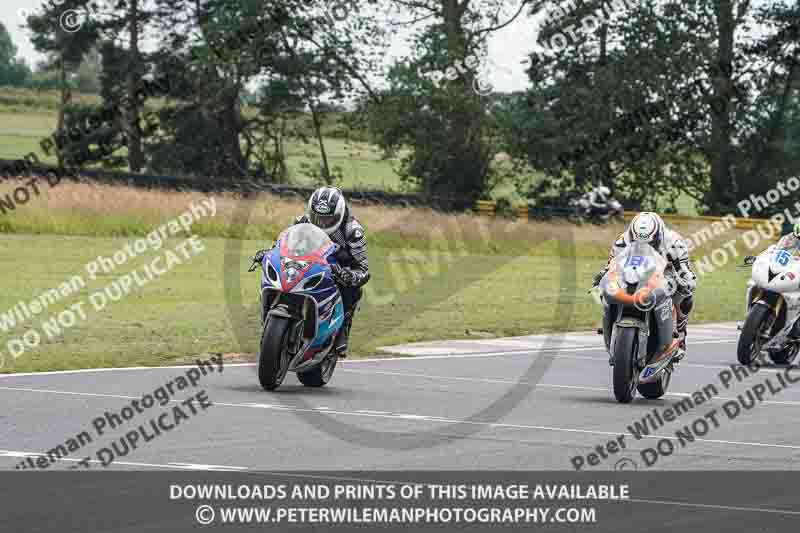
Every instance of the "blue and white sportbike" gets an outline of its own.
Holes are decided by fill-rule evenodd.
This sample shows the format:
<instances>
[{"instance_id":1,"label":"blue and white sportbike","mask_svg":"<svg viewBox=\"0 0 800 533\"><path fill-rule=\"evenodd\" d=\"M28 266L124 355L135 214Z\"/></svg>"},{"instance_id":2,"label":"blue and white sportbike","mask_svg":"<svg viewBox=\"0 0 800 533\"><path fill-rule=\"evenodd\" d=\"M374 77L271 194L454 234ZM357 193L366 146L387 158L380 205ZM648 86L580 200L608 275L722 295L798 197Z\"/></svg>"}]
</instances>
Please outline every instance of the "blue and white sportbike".
<instances>
[{"instance_id":1,"label":"blue and white sportbike","mask_svg":"<svg viewBox=\"0 0 800 533\"><path fill-rule=\"evenodd\" d=\"M763 353L767 353L775 364L791 364L800 351L800 266L800 259L791 239L784 238L776 245L771 246L758 256L748 256L745 260L745 266L752 266L752 276L747 285L746 310L746 320L741 327L741 333L738 344L737 357L739 362L744 365L749 365L757 360Z\"/></svg>"},{"instance_id":2,"label":"blue and white sportbike","mask_svg":"<svg viewBox=\"0 0 800 533\"><path fill-rule=\"evenodd\" d=\"M296 372L301 383L307 386L318 387L326 385L332 377L339 356L332 349L337 334L344 322L344 310L341 295L332 276L330 265L336 263L335 254L338 247L323 230L314 225L305 223L291 226L281 234L275 246L261 256L261 318L263 326L258 359L258 377L263 389L273 390L280 386L288 371ZM253 262L259 263L257 255Z\"/></svg>"}]
</instances>

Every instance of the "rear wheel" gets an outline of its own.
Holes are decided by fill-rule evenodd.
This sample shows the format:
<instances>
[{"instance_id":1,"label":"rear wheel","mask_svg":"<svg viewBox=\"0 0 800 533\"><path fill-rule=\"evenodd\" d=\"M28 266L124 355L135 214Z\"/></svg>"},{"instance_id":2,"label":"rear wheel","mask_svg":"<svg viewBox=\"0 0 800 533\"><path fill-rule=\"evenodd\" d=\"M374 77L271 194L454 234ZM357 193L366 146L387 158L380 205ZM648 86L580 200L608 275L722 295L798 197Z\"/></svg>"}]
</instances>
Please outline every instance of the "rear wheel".
<instances>
[{"instance_id":1,"label":"rear wheel","mask_svg":"<svg viewBox=\"0 0 800 533\"><path fill-rule=\"evenodd\" d=\"M759 356L763 342L763 335L768 332L771 325L773 314L771 309L765 305L757 304L751 308L746 319L739 339L737 351L737 358L740 364L745 365L750 365Z\"/></svg>"},{"instance_id":2,"label":"rear wheel","mask_svg":"<svg viewBox=\"0 0 800 533\"><path fill-rule=\"evenodd\" d=\"M288 350L287 346L288 342L289 320L283 317L270 316L263 330L260 346L258 362L258 376L261 386L266 390L271 391L281 385L286 375L289 363Z\"/></svg>"},{"instance_id":3,"label":"rear wheel","mask_svg":"<svg viewBox=\"0 0 800 533\"><path fill-rule=\"evenodd\" d=\"M636 371L634 365L638 351L638 333L636 329L632 328L620 328L617 332L613 348L614 365L613 370L613 388L615 397L619 403L630 403L634 398L638 376Z\"/></svg>"},{"instance_id":4,"label":"rear wheel","mask_svg":"<svg viewBox=\"0 0 800 533\"><path fill-rule=\"evenodd\" d=\"M330 380L333 374L338 358L337 354L331 353L317 366L305 372L298 372L297 377L303 385L311 387L321 387L326 385Z\"/></svg>"}]
</instances>

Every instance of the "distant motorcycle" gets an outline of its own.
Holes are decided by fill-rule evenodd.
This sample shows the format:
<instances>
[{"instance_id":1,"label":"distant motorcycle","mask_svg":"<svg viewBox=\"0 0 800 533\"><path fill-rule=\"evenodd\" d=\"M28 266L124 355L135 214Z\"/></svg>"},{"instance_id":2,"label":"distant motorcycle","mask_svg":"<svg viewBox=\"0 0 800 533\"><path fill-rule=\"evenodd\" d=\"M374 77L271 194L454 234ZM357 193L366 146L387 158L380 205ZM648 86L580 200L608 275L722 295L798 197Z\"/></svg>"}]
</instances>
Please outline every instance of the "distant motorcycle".
<instances>
[{"instance_id":1,"label":"distant motorcycle","mask_svg":"<svg viewBox=\"0 0 800 533\"><path fill-rule=\"evenodd\" d=\"M613 368L612 377L614 394L618 402L627 403L633 400L636 390L647 399L661 398L667 391L675 364L684 354L674 336L674 328L677 318L672 297L677 286L675 282L664 275L669 263L647 243L635 242L613 260L611 267L600 282L599 287L603 308L603 327L601 331Z\"/></svg>"},{"instance_id":2,"label":"distant motorcycle","mask_svg":"<svg viewBox=\"0 0 800 533\"><path fill-rule=\"evenodd\" d=\"M741 329L737 352L738 361L744 365L749 365L757 359L762 352L767 352L771 360L777 364L791 364L800 350L800 325L797 320L800 315L800 259L794 255L792 250L773 245L757 257L749 256L745 259L745 266L752 266L752 276L748 283L746 301L747 317Z\"/></svg>"},{"instance_id":3,"label":"distant motorcycle","mask_svg":"<svg viewBox=\"0 0 800 533\"><path fill-rule=\"evenodd\" d=\"M331 273L330 265L336 262L334 255L338 247L323 230L312 224L296 224L284 231L273 248L255 257L252 270L261 265L262 332L258 358L258 379L264 389L273 390L280 386L288 371L296 372L301 384L320 388L330 381L339 357L332 349L336 335L344 322L344 311L341 295Z\"/></svg>"},{"instance_id":4,"label":"distant motorcycle","mask_svg":"<svg viewBox=\"0 0 800 533\"><path fill-rule=\"evenodd\" d=\"M570 200L570 207L572 212L572 216L576 222L588 222L592 223L605 224L611 221L624 222L624 210L622 204L614 199L609 199L605 206L601 208L592 205L587 194Z\"/></svg>"}]
</instances>

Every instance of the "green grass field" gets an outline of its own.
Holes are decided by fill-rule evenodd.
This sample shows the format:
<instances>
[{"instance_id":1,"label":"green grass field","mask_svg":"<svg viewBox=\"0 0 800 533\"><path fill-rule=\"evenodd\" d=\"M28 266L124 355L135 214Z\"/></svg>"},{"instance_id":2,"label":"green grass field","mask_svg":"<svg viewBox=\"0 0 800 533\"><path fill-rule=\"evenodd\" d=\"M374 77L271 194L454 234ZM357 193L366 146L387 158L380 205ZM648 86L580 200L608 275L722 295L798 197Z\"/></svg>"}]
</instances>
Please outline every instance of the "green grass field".
<instances>
[{"instance_id":1,"label":"green grass field","mask_svg":"<svg viewBox=\"0 0 800 533\"><path fill-rule=\"evenodd\" d=\"M330 168L341 173L343 179L337 184L346 189L374 189L400 191L403 187L400 178L393 169L398 165L398 161L381 159L382 153L377 147L362 142L349 142L336 138L324 138L325 146ZM32 152L36 154L43 162L54 163L55 157L45 155L39 145L40 141L52 134L56 125L56 115L54 110L25 108L13 110L0 106L0 158L11 159L20 158ZM303 171L303 165L317 166L320 160L318 146L314 143L303 143L298 138L287 142L287 164L292 184L313 185L315 181Z\"/></svg>"},{"instance_id":2,"label":"green grass field","mask_svg":"<svg viewBox=\"0 0 800 533\"><path fill-rule=\"evenodd\" d=\"M586 292L593 274L602 266L617 229L493 221L469 216L449 217L422 210L397 210L380 207L356 210L368 229L372 278L352 334L353 356L372 355L379 346L413 341L511 335L591 329L599 322L600 308ZM259 337L257 275L245 273L250 255L304 209L302 204L266 199L253 208L257 216L245 227L229 223L240 201L231 197L219 197L227 205L224 215L194 227L206 246L205 252L99 312L87 310L87 319L14 358L6 343L23 335L31 327L42 333L42 323L71 305L87 300L91 293L158 256L154 251L95 281L24 324L0 334L0 373L107 366L156 365L211 352L254 354ZM181 211L200 194L143 191L120 187L62 184L20 209L0 216L0 257L6 274L0 282L0 317L21 300L28 301L84 270L85 264L100 255L111 255L133 237L142 235ZM329 138L327 143L331 164L342 167L345 188L400 189L400 180L376 147ZM48 162L37 146L55 127L54 109L4 107L0 98L0 158L17 158L32 151ZM730 265L701 280L694 321L738 320L747 274ZM289 144L289 162L294 182L309 183L299 172L301 164L318 160L314 145ZM232 279L241 282L241 308L226 303L226 288ZM558 234L574 240L576 253L559 251ZM225 255L233 247L236 261L226 269ZM10 191L13 184L0 185L0 196ZM505 187L499 194L512 195Z\"/></svg>"},{"instance_id":3,"label":"green grass field","mask_svg":"<svg viewBox=\"0 0 800 533\"><path fill-rule=\"evenodd\" d=\"M541 238L537 246L524 239L536 224L513 225L514 231L496 229L483 239L473 230L481 220L462 216L457 230L463 233L456 240L434 232L427 239L403 234L404 224L377 227L384 210L365 211L370 240L371 280L351 338L353 356L372 355L379 346L413 341L519 335L553 331L592 330L598 322L601 310L586 291L593 275L605 261L607 237L593 235L602 232L613 235L613 230L575 229L576 253L559 251L558 242ZM123 275L139 268L164 252L150 251L112 273L89 282L85 288L48 308L44 313L0 336L0 351L4 357L2 372L161 364L211 352L254 354L259 336L257 274L246 272L251 256L288 218L280 208L265 214L267 223L249 226L246 241L224 236L239 233L218 219L195 227L207 250L97 313L86 303L87 318L53 339L47 339L40 324ZM79 207L68 211L55 206L48 210L34 208L1 217L0 255L4 272L13 273L0 280L0 313L4 313L21 300L28 301L77 274L84 274L84 266L99 255L110 256L136 235L144 235L167 217L153 213L139 218L121 212L112 217ZM701 280L694 321L739 320L747 273L730 265ZM45 342L15 358L10 355L7 342L24 334L28 327L37 329ZM233 280L241 284L239 307L226 300L226 288ZM449 219L441 217L434 221L422 220L414 231L428 231ZM119 202L135 206L128 189L121 188ZM226 253L233 254L233 267L225 268ZM171 249L181 241L173 239L168 245ZM74 197L90 196L82 191Z\"/></svg>"}]
</instances>

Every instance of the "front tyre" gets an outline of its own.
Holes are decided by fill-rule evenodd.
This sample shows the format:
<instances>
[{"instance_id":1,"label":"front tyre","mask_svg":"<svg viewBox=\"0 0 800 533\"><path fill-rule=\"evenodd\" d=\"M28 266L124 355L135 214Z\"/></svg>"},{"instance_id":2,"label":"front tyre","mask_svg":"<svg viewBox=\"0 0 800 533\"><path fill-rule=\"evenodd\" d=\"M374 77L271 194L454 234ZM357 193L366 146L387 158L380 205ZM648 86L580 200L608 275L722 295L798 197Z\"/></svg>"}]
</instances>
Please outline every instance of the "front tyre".
<instances>
[{"instance_id":1,"label":"front tyre","mask_svg":"<svg viewBox=\"0 0 800 533\"><path fill-rule=\"evenodd\" d=\"M751 364L759 356L763 342L763 335L770 330L773 313L771 309L765 305L757 304L751 308L746 319L739 339L737 351L737 358L740 364L747 366Z\"/></svg>"},{"instance_id":2,"label":"front tyre","mask_svg":"<svg viewBox=\"0 0 800 533\"><path fill-rule=\"evenodd\" d=\"M265 390L272 391L281 385L286 375L289 363L288 350L288 344L289 320L283 317L269 316L261 337L258 361L258 376L260 384Z\"/></svg>"},{"instance_id":3,"label":"front tyre","mask_svg":"<svg viewBox=\"0 0 800 533\"><path fill-rule=\"evenodd\" d=\"M330 380L333 374L338 358L338 354L331 353L317 366L305 372L298 372L297 377L303 385L310 387L321 387L326 385Z\"/></svg>"},{"instance_id":4,"label":"front tyre","mask_svg":"<svg viewBox=\"0 0 800 533\"><path fill-rule=\"evenodd\" d=\"M613 388L615 397L619 403L630 403L634 398L638 379L638 375L634 367L638 352L638 330L626 327L618 329L613 345L613 355L614 359L613 376Z\"/></svg>"}]
</instances>

